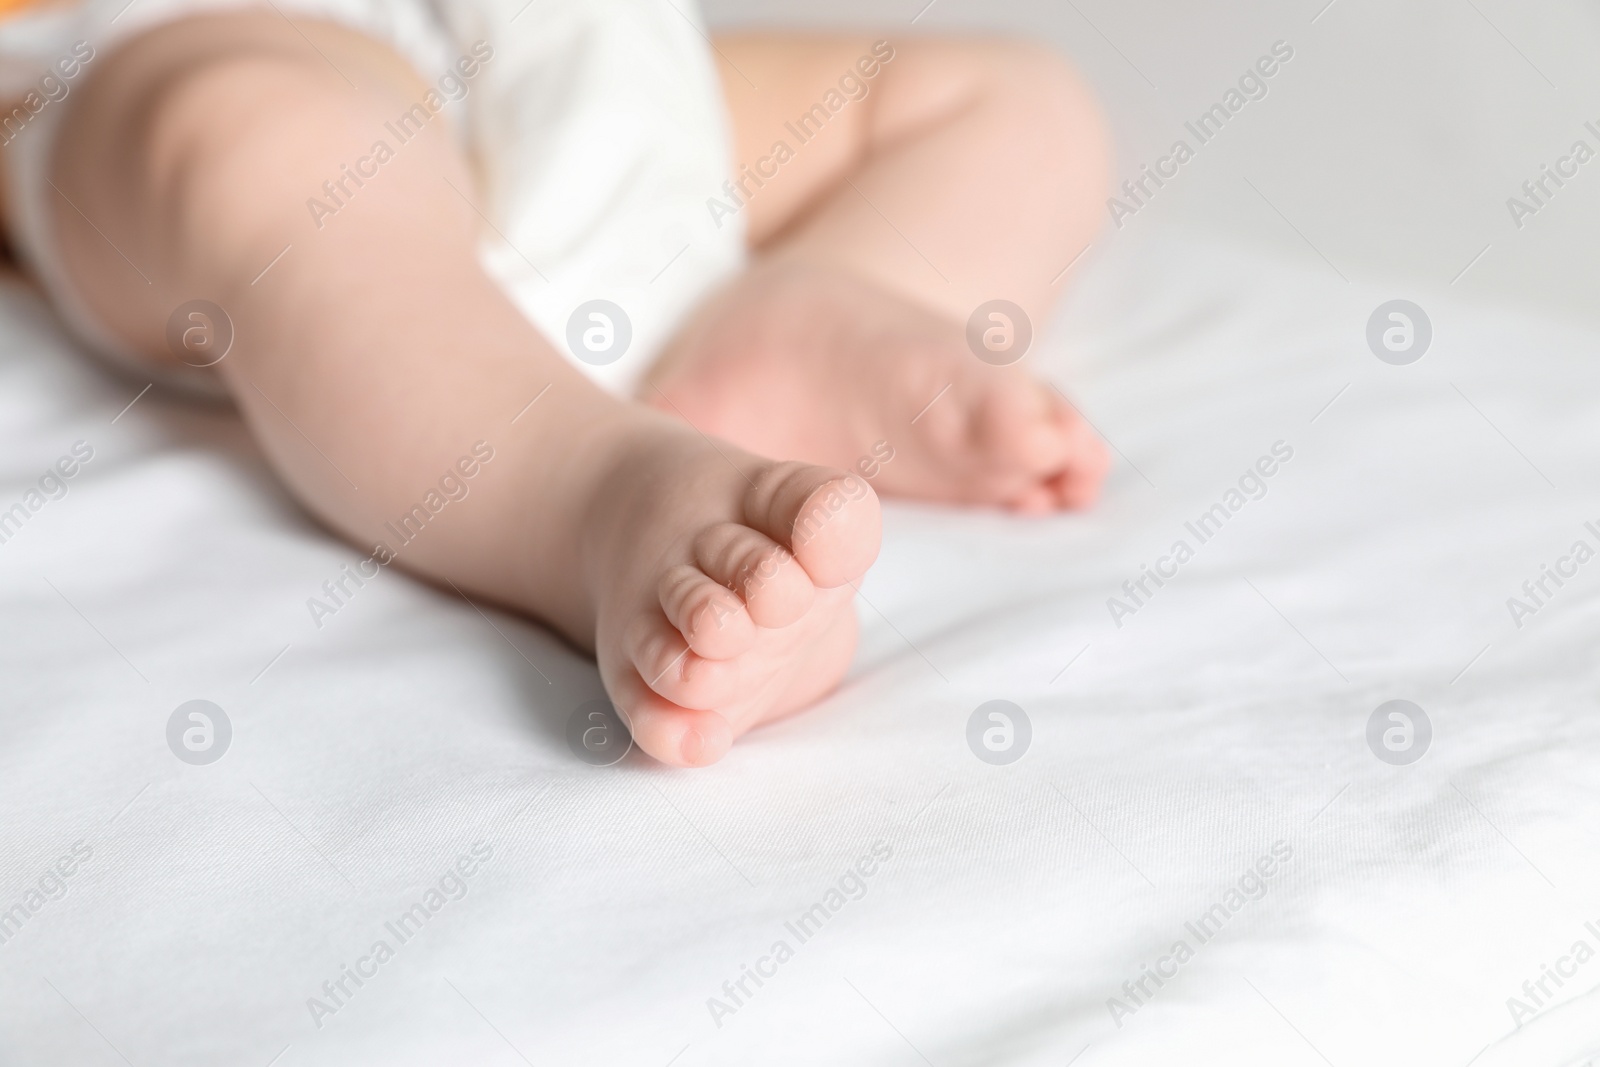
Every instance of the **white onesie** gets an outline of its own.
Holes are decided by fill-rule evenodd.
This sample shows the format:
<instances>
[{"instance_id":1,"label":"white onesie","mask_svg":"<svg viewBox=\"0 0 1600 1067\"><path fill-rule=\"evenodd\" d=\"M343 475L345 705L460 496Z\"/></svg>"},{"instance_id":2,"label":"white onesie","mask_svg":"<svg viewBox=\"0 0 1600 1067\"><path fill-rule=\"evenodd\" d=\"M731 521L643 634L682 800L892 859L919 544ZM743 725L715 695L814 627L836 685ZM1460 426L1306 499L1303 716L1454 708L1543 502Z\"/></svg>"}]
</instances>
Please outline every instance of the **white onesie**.
<instances>
[{"instance_id":1,"label":"white onesie","mask_svg":"<svg viewBox=\"0 0 1600 1067\"><path fill-rule=\"evenodd\" d=\"M201 12L251 7L345 24L388 44L434 89L412 109L414 123L443 114L480 174L479 190L464 190L485 220L479 254L491 274L558 349L606 389L627 396L691 307L742 264L744 233L738 216L715 218L708 207L730 172L730 136L707 36L692 0L269 0L82 0L24 10L0 21L0 98L22 98L25 106L0 119L0 167L14 208L17 250L44 285L69 328L96 351L126 364L131 358L98 326L64 276L51 229L49 155L73 88L124 39L164 22ZM285 242L311 239L343 202L336 186L308 199L306 232ZM170 383L216 389L213 372L179 368ZM398 144L410 127L403 122L374 136Z\"/></svg>"}]
</instances>

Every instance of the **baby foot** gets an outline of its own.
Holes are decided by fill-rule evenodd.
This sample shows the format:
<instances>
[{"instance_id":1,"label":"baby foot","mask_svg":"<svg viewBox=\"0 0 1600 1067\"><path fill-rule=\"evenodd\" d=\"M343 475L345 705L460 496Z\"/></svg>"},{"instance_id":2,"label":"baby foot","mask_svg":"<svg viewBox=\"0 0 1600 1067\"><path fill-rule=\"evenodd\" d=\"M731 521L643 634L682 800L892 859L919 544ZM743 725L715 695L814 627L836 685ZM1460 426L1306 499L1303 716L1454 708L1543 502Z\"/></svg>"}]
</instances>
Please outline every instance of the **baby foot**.
<instances>
[{"instance_id":1,"label":"baby foot","mask_svg":"<svg viewBox=\"0 0 1600 1067\"><path fill-rule=\"evenodd\" d=\"M698 428L760 453L793 457L870 474L881 493L939 502L1003 506L1028 513L1087 506L1096 496L1109 463L1105 448L1067 399L1017 366L994 366L977 359L967 346L962 327L863 282L805 264L768 262L749 271L703 309L653 371L643 399L684 418Z\"/></svg>"},{"instance_id":2,"label":"baby foot","mask_svg":"<svg viewBox=\"0 0 1600 1067\"><path fill-rule=\"evenodd\" d=\"M583 567L593 600L596 657L605 686L644 752L670 765L701 766L718 760L737 737L755 726L804 708L832 690L847 668L857 639L852 587L876 557L882 525L874 492L857 476L800 463L768 461L708 440L677 423L651 414L610 462L587 516Z\"/></svg>"}]
</instances>

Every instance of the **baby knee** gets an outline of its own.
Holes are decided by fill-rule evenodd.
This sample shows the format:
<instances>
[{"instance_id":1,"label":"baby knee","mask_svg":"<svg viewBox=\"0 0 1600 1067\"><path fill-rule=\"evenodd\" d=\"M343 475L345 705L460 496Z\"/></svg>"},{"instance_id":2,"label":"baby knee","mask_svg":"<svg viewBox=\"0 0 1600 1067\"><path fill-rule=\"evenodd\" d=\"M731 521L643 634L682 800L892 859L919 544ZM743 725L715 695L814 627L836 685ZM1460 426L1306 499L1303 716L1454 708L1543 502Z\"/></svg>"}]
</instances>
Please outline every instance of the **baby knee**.
<instances>
[{"instance_id":1,"label":"baby knee","mask_svg":"<svg viewBox=\"0 0 1600 1067\"><path fill-rule=\"evenodd\" d=\"M1098 102L1076 69L1066 57L1053 49L1028 41L1004 40L991 43L990 63L996 91L1004 93L1010 105L1030 112L1049 128L1080 136L1088 132L1103 138L1105 122Z\"/></svg>"},{"instance_id":2,"label":"baby knee","mask_svg":"<svg viewBox=\"0 0 1600 1067\"><path fill-rule=\"evenodd\" d=\"M1007 116L1007 126L1028 131L1027 149L1037 166L1053 172L1066 170L1076 177L1076 187L1089 200L1096 200L1110 184L1112 157L1110 130L1097 98L1068 59L1052 49L1030 42L1007 40L991 42L987 62L990 72L989 89Z\"/></svg>"}]
</instances>

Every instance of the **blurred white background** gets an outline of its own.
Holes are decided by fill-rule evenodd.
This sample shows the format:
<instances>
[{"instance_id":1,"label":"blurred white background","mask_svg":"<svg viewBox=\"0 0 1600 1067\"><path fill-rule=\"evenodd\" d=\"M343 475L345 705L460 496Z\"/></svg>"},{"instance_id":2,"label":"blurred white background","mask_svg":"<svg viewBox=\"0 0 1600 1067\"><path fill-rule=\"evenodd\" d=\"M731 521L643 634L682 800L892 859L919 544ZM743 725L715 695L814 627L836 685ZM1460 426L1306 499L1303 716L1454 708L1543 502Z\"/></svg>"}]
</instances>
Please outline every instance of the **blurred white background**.
<instances>
[{"instance_id":1,"label":"blurred white background","mask_svg":"<svg viewBox=\"0 0 1600 1067\"><path fill-rule=\"evenodd\" d=\"M1398 292L1444 288L1478 302L1536 307L1561 317L1600 322L1600 155L1590 162L1518 230L1505 202L1581 138L1600 153L1600 137L1583 127L1600 124L1600 4L1575 0L1328 0L1212 0L887 0L705 0L705 10L714 27L857 27L895 34L994 31L1046 40L1072 58L1101 98L1116 132L1119 181L1166 153L1184 126L1212 104L1278 39L1292 44L1295 58L1270 80L1268 97L1252 102L1120 231L1108 228L1100 241L1140 242L1154 225L1200 228L1297 256L1353 279L1393 280Z\"/></svg>"}]
</instances>

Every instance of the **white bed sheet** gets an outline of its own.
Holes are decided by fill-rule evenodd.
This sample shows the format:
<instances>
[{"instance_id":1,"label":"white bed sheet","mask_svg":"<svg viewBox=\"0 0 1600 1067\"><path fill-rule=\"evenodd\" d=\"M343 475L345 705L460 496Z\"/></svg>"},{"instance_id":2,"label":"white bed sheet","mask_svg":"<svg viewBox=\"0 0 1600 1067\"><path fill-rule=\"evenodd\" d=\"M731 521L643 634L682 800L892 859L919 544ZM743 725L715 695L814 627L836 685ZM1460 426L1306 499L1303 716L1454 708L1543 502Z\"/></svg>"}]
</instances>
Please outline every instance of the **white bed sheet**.
<instances>
[{"instance_id":1,"label":"white bed sheet","mask_svg":"<svg viewBox=\"0 0 1600 1067\"><path fill-rule=\"evenodd\" d=\"M1264 1064L1573 1067L1600 1053L1600 958L1583 964L1530 1023L1516 1028L1506 1002L1581 939L1600 949L1600 756L1594 639L1600 635L1600 563L1586 567L1519 631L1505 602L1600 518L1600 336L1543 319L1367 287L1204 244L1168 238L1114 252L1088 271L1065 320L1029 358L1071 391L1122 456L1097 511L1042 521L893 505L882 557L864 587L862 651L847 686L814 711L745 739L717 768L685 774L631 756L609 769L578 763L562 739L570 711L601 692L592 666L536 627L387 573L317 631L304 601L357 554L296 510L231 414L147 395L114 420L140 387L75 356L25 289L0 290L0 509L81 439L95 458L0 550L0 910L12 905L79 841L91 855L0 948L0 1063L157 1065L542 1064ZM1115 627L1106 600L1280 440L1294 456L1147 606ZM1408 368L1380 364L1362 339L1370 310L1394 295L1424 304L1436 330L1431 352ZM1393 697L1425 707L1436 735L1420 763L1389 767L1365 746L1368 714ZM967 750L967 716L997 697L1026 708L1034 740L1019 763L993 768ZM225 708L235 736L219 763L190 767L167 750L168 715L195 697ZM1280 840L1292 859L1205 945L1185 929ZM492 857L403 945L385 929L478 842ZM890 857L803 945L787 927L877 843ZM1196 950L1174 978L1118 1025L1107 1003L1182 937ZM382 938L396 951L319 1026L307 1002ZM736 1011L715 1020L707 1002L782 939L795 951Z\"/></svg>"}]
</instances>

